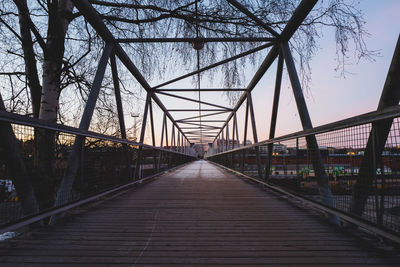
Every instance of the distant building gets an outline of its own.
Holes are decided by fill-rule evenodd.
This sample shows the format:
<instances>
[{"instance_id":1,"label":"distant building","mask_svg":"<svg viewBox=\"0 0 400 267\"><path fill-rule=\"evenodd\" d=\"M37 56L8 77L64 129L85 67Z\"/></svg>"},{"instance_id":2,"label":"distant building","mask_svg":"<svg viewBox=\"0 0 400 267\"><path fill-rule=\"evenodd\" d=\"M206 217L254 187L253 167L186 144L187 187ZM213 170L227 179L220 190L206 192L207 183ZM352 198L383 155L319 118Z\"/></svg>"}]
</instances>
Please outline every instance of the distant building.
<instances>
[{"instance_id":1,"label":"distant building","mask_svg":"<svg viewBox=\"0 0 400 267\"><path fill-rule=\"evenodd\" d=\"M247 140L243 143L241 144L245 145L250 145L253 143L249 140Z\"/></svg>"},{"instance_id":2,"label":"distant building","mask_svg":"<svg viewBox=\"0 0 400 267\"><path fill-rule=\"evenodd\" d=\"M287 145L279 144L273 144L272 154L273 153L280 154L288 154L288 150L286 146ZM262 153L268 153L268 145L264 145L259 147L259 151Z\"/></svg>"}]
</instances>

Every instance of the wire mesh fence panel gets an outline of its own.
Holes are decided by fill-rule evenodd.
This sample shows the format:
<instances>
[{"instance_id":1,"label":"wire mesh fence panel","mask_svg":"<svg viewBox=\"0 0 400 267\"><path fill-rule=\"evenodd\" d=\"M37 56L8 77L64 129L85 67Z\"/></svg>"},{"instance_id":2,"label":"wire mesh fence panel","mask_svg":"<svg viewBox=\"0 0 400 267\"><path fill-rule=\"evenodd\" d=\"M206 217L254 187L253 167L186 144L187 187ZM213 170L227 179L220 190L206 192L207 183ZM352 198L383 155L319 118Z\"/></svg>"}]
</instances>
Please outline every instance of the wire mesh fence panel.
<instances>
[{"instance_id":1,"label":"wire mesh fence panel","mask_svg":"<svg viewBox=\"0 0 400 267\"><path fill-rule=\"evenodd\" d=\"M175 151L170 151L148 146L142 146L141 160L138 165L139 146L125 140L117 141L112 138L87 137L59 131L27 126L16 124L12 124L7 133L8 142L0 146L0 225L9 224L25 217L98 194L139 179L151 176L195 159L194 157ZM137 177L135 177L136 168L139 168ZM28 198L30 192L32 192L32 197ZM8 143L15 143L14 147Z\"/></svg>"},{"instance_id":2,"label":"wire mesh fence panel","mask_svg":"<svg viewBox=\"0 0 400 267\"><path fill-rule=\"evenodd\" d=\"M267 141L258 146L260 154L263 178L269 183L321 203L324 196L320 195L325 182L329 185L335 208L355 216L359 216L377 225L385 227L400 232L400 118L394 118L389 132L385 133L381 126L382 122L388 123L388 119L375 121L355 126L345 126L337 130L327 130L320 133L295 136L291 138L285 138L280 142L278 137L273 145ZM250 146L209 156L208 159L249 176L259 179L255 146ZM312 149L310 144L315 136L319 149ZM318 165L322 166L322 170L318 170ZM383 139L385 144L379 144Z\"/></svg>"}]
</instances>

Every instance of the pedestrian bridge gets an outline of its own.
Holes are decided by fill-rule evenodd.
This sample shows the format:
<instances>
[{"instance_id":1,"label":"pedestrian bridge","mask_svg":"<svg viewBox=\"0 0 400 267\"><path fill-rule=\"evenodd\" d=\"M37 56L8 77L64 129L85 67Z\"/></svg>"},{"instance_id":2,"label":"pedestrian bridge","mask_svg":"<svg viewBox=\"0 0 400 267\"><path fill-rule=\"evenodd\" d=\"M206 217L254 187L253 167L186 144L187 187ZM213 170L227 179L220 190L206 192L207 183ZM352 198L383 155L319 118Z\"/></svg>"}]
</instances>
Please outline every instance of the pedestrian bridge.
<instances>
[{"instance_id":1,"label":"pedestrian bridge","mask_svg":"<svg viewBox=\"0 0 400 267\"><path fill-rule=\"evenodd\" d=\"M147 7L161 13L166 10L155 6L105 1L71 0L86 26L73 26L76 31L93 30L101 55L79 120L72 114L74 127L56 123L59 97L52 88L44 92L31 90L28 76L16 70L1 75L15 75L26 88L21 90L1 88L12 93L30 91L38 102L32 103L13 109L25 114L5 109L21 102L0 95L0 266L49 265L104 265L155 266L159 265L208 266L292 265L296 266L359 265L399 265L400 221L400 38L396 46L376 111L314 127L308 110L292 52L291 41L297 30L308 23L307 19L318 0L301 0L286 23L277 27L267 24L240 1L225 0L235 18L228 18L220 29L237 29L236 18L242 20L243 34L218 32L202 34L215 20L204 23L204 9L210 1L202 1L199 20L198 1L177 1L177 8L169 11L173 19L181 19L192 30L178 36L153 36L149 38L130 38L119 24L132 20L122 16ZM142 46L149 43L161 44L159 56L168 56L163 43L178 43L186 56L195 56L195 70L157 85L151 85L130 56L138 43ZM239 59L257 52L262 62L245 88L204 88L201 74ZM253 106L252 93L272 65L276 68L268 139L260 141L256 131L266 125L256 123L257 108ZM279 137L275 136L283 71L287 72L302 130ZM140 134L136 140L136 120L133 126L134 138L130 138L123 107L133 103L122 99L120 84L132 77L137 81L133 95L143 90L146 96L142 108ZM115 97L115 111L106 109L113 115L97 132L91 130L103 113L93 116L98 102L109 96ZM210 66L201 61L206 43L223 43L220 61L209 55ZM63 68L53 73L68 73L69 65L45 52L45 63L49 60ZM175 83L192 77L196 84L193 88L181 88ZM20 38L40 35L32 21L27 20L30 29ZM20 20L26 19L24 1L13 1L20 12ZM236 103L222 102L221 93L229 95L235 92L242 95L229 98ZM249 27L254 27L254 36L243 36ZM184 69L168 66L177 76ZM79 88L90 84L79 80ZM224 58L233 51L240 53ZM138 27L145 28L139 18ZM34 55L40 63L44 58ZM150 65L147 72L155 72ZM7 29L17 34L10 25Z\"/></svg>"},{"instance_id":2,"label":"pedestrian bridge","mask_svg":"<svg viewBox=\"0 0 400 267\"><path fill-rule=\"evenodd\" d=\"M90 204L74 211L52 227L38 228L0 245L1 250L0 261L3 266L35 265L39 266L54 265L61 266L74 264L81 266L125 265L134 266L156 266L161 265L194 266L235 265L242 266L259 265L326 266L330 265L341 266L384 266L389 265L398 266L400 258L391 252L383 252L375 248L373 242L366 242L352 234L346 233L328 224L317 211L311 210L297 201L270 189L261 187L204 160L200 160L188 164L156 178L152 182L134 189L125 190L108 198Z\"/></svg>"}]
</instances>

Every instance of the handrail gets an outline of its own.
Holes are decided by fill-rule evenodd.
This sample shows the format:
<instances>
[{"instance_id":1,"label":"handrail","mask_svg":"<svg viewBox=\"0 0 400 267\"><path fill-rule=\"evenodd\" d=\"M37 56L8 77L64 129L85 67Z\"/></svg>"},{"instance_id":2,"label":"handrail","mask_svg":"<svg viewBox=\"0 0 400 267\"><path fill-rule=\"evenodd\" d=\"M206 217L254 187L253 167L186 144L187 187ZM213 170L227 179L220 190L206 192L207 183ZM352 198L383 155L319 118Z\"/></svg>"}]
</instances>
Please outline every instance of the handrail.
<instances>
[{"instance_id":1,"label":"handrail","mask_svg":"<svg viewBox=\"0 0 400 267\"><path fill-rule=\"evenodd\" d=\"M395 106L383 109L384 110L370 112L342 120L309 129L278 137L271 139L261 141L253 144L240 147L229 150L215 154L211 155L206 155L205 158L209 158L214 156L221 155L252 148L273 143L275 143L289 140L290 139L304 137L323 133L331 131L339 130L350 127L356 126L381 120L394 118L400 116L400 105Z\"/></svg>"},{"instance_id":2,"label":"handrail","mask_svg":"<svg viewBox=\"0 0 400 267\"><path fill-rule=\"evenodd\" d=\"M37 127L50 130L58 131L66 133L73 134L80 136L102 139L108 141L126 144L137 146L141 146L145 148L155 149L155 150L190 156L190 155L176 151L170 150L141 143L107 135L98 133L91 131L87 131L77 128L56 123L47 122L43 120L9 112L0 110L0 121L18 124L26 126Z\"/></svg>"}]
</instances>

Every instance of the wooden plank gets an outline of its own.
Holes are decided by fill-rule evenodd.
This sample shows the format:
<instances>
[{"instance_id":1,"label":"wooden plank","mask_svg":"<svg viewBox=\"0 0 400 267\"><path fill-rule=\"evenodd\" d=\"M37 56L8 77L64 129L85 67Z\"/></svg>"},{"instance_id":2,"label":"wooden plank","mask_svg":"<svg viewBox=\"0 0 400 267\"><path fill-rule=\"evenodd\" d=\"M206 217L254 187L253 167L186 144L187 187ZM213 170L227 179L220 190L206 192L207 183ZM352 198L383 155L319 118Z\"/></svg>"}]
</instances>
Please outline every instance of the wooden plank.
<instances>
[{"instance_id":1,"label":"wooden plank","mask_svg":"<svg viewBox=\"0 0 400 267\"><path fill-rule=\"evenodd\" d=\"M125 265L133 266L162 265L186 266L191 265L201 266L220 265L257 265L261 266L292 265L300 266L319 265L351 265L374 266L396 265L400 258L393 254L383 254L367 246L358 239L336 230L328 225L314 212L308 212L295 206L276 194L254 186L204 161L198 161L175 171L147 185L108 201L104 201L86 211L83 209L59 224L52 227L37 229L12 240L0 244L0 262L7 266L29 265L36 266L73 264L78 266Z\"/></svg>"}]
</instances>

